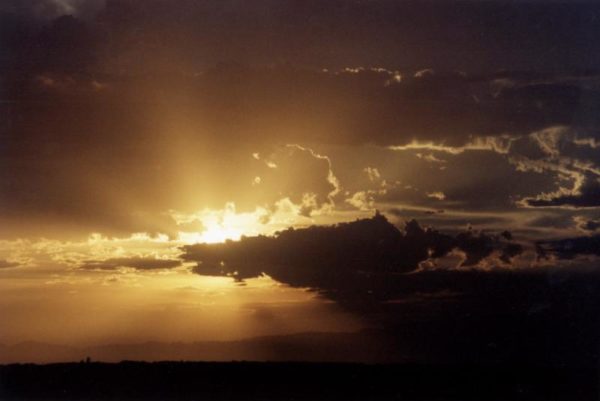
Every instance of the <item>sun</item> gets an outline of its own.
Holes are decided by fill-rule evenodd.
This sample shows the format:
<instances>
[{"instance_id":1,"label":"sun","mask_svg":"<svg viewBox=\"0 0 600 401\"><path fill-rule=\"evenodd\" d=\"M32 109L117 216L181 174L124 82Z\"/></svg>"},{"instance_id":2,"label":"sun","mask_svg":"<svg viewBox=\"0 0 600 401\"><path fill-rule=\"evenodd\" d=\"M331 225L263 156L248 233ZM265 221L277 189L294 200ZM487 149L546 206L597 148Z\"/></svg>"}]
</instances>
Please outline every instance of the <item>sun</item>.
<instances>
[{"instance_id":1,"label":"sun","mask_svg":"<svg viewBox=\"0 0 600 401\"><path fill-rule=\"evenodd\" d=\"M219 243L224 242L227 240L238 240L242 237L242 232L241 230L229 227L225 227L221 225L210 225L206 230L201 233L200 238L200 242L211 243Z\"/></svg>"},{"instance_id":2,"label":"sun","mask_svg":"<svg viewBox=\"0 0 600 401\"><path fill-rule=\"evenodd\" d=\"M201 232L179 232L179 239L184 242L189 244L198 243L222 243L228 240L239 240L243 234L242 230L217 224L207 226L205 230Z\"/></svg>"},{"instance_id":3,"label":"sun","mask_svg":"<svg viewBox=\"0 0 600 401\"><path fill-rule=\"evenodd\" d=\"M179 232L179 240L187 244L202 243L220 243L230 240L240 240L242 236L246 236L267 235L272 234L274 225L264 223L261 220L268 211L266 209L257 207L254 211L236 212L235 203L231 202L226 204L223 209L205 209L197 211L191 215L179 214L173 216L178 225L198 220L199 226L195 232Z\"/></svg>"}]
</instances>

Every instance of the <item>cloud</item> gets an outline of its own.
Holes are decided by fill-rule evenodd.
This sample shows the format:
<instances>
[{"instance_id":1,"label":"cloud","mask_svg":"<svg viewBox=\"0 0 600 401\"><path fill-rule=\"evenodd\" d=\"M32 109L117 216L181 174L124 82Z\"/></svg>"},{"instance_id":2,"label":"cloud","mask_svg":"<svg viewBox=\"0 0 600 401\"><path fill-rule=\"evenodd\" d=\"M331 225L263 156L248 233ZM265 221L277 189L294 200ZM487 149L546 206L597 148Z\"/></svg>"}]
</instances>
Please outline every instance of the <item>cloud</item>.
<instances>
[{"instance_id":1,"label":"cloud","mask_svg":"<svg viewBox=\"0 0 600 401\"><path fill-rule=\"evenodd\" d=\"M516 2L507 6L495 3L467 2L457 14L455 4L442 2L430 3L372 1L367 5L360 2L336 1L325 4L310 3L300 4L290 0L274 3L266 1L251 5L242 1L210 2L184 0L176 7L162 0L132 0L126 1L109 1L97 17L112 32L118 48L123 47L132 53L123 55L121 61L140 66L144 61L160 64L151 58L152 52L171 55L171 68L196 66L231 59L256 64L269 64L281 60L292 65L308 65L342 71L347 66L348 73L369 72L373 64L382 66L389 72L399 65L405 66L408 71L401 73L402 78L423 75L427 78L438 78L444 69L468 71L472 70L495 71L511 68L521 71L543 70L561 60L563 69L578 67L583 70L597 66L597 50L590 41L599 31L593 16L596 9L594 4L572 4L567 15L561 5L535 4ZM104 2L100 0L4 0L2 10L30 14L41 8L45 17L53 17L65 12L79 15L95 13ZM131 38L139 45L133 49L127 46L126 38ZM517 80L509 74L498 74L498 78ZM520 49L514 43L528 43L527 49ZM208 20L200 27L195 23L203 17ZM578 30L572 30L573 21L578 21ZM555 40L551 45L545 38L553 36ZM406 43L402 38L412 38ZM515 78L529 75L522 73Z\"/></svg>"},{"instance_id":2,"label":"cloud","mask_svg":"<svg viewBox=\"0 0 600 401\"><path fill-rule=\"evenodd\" d=\"M1 128L5 143L0 152L0 212L5 222L2 236L59 235L87 235L90 231L120 236L133 232L177 234L178 228L162 215L169 210L188 212L235 202L239 210L271 209L280 199L290 199L304 217L352 207L349 198L360 209L379 207L377 203L422 202L430 209L435 201L424 195L439 190L460 207L507 209L519 198L535 200L538 194L554 192L545 187L552 173L547 168L532 186L531 174L511 174L502 168L522 137L551 127L570 126L579 133L572 141L579 163L593 163L598 124L596 109L600 98L596 76L569 69L560 75L506 71L486 73L471 62L487 60L495 71L504 67L505 57L448 57L446 45L441 53L430 48L431 36L414 40L427 45L397 48L410 30L389 16L415 16L404 22L428 21L433 12L457 30L456 20L481 21L460 16L448 17L441 9L379 2L364 7L351 2L342 7L344 18L339 19L340 3L317 6L283 2L272 7L251 7L241 2L222 4L188 1L175 7L161 1L110 1L94 22L78 17L95 2L47 1L38 3L76 10L74 17L60 17L34 26L9 14L2 16L13 22L2 24L8 46L0 66L10 81L3 93L2 113L9 116ZM404 163L403 169L368 158L344 159L325 147L354 147L367 154L370 147L396 150L390 158L417 152L423 156L413 163L434 164L438 178L427 174ZM478 164L489 154L494 152L493 167L482 169L467 165L468 172L451 167L480 153ZM546 159L566 150L561 141L552 145L550 136L539 135L535 146L554 146L551 153L537 151ZM364 27L355 35L375 46L356 46L343 27ZM365 174L373 184L377 174L387 179L386 193L361 182ZM583 19L577 25L595 28L578 4L574 13ZM371 170L342 177L354 162ZM561 22L561 13L550 12L554 30ZM25 14L15 8L25 2L10 2L9 12ZM480 14L479 6L468 5L466 13ZM317 15L316 32L306 28L306 21L314 22ZM495 46L466 48L495 52ZM526 61L533 65L539 61L527 53ZM266 21L264 30L256 28L256 21ZM445 37L435 26L430 35ZM552 203L576 201L557 197ZM408 184L420 191L401 191ZM583 53L588 61L596 48ZM21 224L25 216L37 224ZM402 53L401 63L389 58ZM388 32L372 21L387 24ZM565 26L564 35L577 35ZM512 59L506 66L519 66ZM578 170L598 168L593 164Z\"/></svg>"},{"instance_id":3,"label":"cloud","mask_svg":"<svg viewBox=\"0 0 600 401\"><path fill-rule=\"evenodd\" d=\"M286 198L294 204L299 216L309 217L330 212L335 206L335 199L341 190L341 184L333 170L331 159L326 155L319 153L311 148L297 144L288 144L284 146L272 146L272 152L264 163L258 163L257 175L252 178L252 186L257 188L254 194L257 203L263 205L272 212L277 211L277 203Z\"/></svg>"},{"instance_id":4,"label":"cloud","mask_svg":"<svg viewBox=\"0 0 600 401\"><path fill-rule=\"evenodd\" d=\"M440 142L413 140L406 144L389 146L389 149L397 151L414 150L428 150L457 155L467 151L493 151L500 154L505 154L509 153L511 145L518 137L503 135L495 136L478 136L473 139L467 139L464 144L457 146L446 145ZM421 153L416 153L417 157L432 162L444 162L427 155L423 156Z\"/></svg>"},{"instance_id":5,"label":"cloud","mask_svg":"<svg viewBox=\"0 0 600 401\"><path fill-rule=\"evenodd\" d=\"M562 189L553 193L540 195L534 198L528 198L524 199L525 205L533 207L572 207L577 208L596 207L600 206L600 177L596 176L588 175L581 183L576 185L572 190Z\"/></svg>"},{"instance_id":6,"label":"cloud","mask_svg":"<svg viewBox=\"0 0 600 401\"><path fill-rule=\"evenodd\" d=\"M183 232L201 232L207 229L206 228L206 227L203 223L200 218L194 218L194 219L183 221L178 222L177 226L178 230L182 231Z\"/></svg>"},{"instance_id":7,"label":"cloud","mask_svg":"<svg viewBox=\"0 0 600 401\"><path fill-rule=\"evenodd\" d=\"M19 237L101 233L109 236L135 232L178 234L209 231L213 239L242 234L270 221L283 227L337 211L353 218L362 210L402 208L399 217L418 210L427 223L439 223L452 234L440 232L411 221L401 230L379 220L367 220L334 227L287 230L276 235L220 244L183 247L184 259L196 263L195 272L244 278L265 274L291 286L308 287L357 311L377 305L362 316L382 318L390 327L415 327L414 337L442 336L445 341L468 342L485 355L494 346L512 356L542 347L535 355L546 359L567 348L597 349L597 336L580 338L569 329L594 326L598 302L597 275L571 271L518 269L520 260L533 252L525 244L502 235L462 229L467 223L507 227L525 217L546 234L573 228L568 209L561 220L540 220L534 208L597 208L599 196L600 90L598 83L599 33L596 5L478 2L466 2L459 9L444 2L337 1L325 2L180 1L112 1L92 20L100 1L5 1L0 3L0 71L3 77L0 111L0 215L2 236ZM120 246L131 255L152 255L153 249L130 250L118 241L106 240L107 251L86 243L78 246L47 241L31 246L47 259L88 269L116 270L123 266L141 270L176 268L181 262L170 252L167 259L122 255ZM554 258L597 257L596 235L537 244ZM577 214L588 214L580 229L597 228L597 217L578 209ZM436 208L442 194L453 202L443 201L445 213L424 214ZM215 222L198 219L200 209L215 217ZM175 222L167 213L172 209L185 218ZM163 252L181 242L164 240ZM422 340L423 348L433 347L434 342Z\"/></svg>"},{"instance_id":8,"label":"cloud","mask_svg":"<svg viewBox=\"0 0 600 401\"><path fill-rule=\"evenodd\" d=\"M71 15L88 18L94 16L105 7L105 0L29 0L25 1L13 0L5 0L0 7L0 12L9 12L29 17L32 17L44 20L50 20L65 15Z\"/></svg>"},{"instance_id":9,"label":"cloud","mask_svg":"<svg viewBox=\"0 0 600 401\"><path fill-rule=\"evenodd\" d=\"M583 231L592 232L596 231L600 229L600 219L593 219L587 220L583 217L578 216L575 219L578 228Z\"/></svg>"},{"instance_id":10,"label":"cloud","mask_svg":"<svg viewBox=\"0 0 600 401\"><path fill-rule=\"evenodd\" d=\"M550 228L561 229L569 229L574 227L573 217L571 215L568 211L564 212L560 210L557 210L547 214L543 214L539 216L534 218L528 222L528 226L545 228L552 229Z\"/></svg>"},{"instance_id":11,"label":"cloud","mask_svg":"<svg viewBox=\"0 0 600 401\"><path fill-rule=\"evenodd\" d=\"M377 181L381 179L381 177L380 173L377 168L371 167L366 167L363 171L366 173L370 181L373 182Z\"/></svg>"},{"instance_id":12,"label":"cloud","mask_svg":"<svg viewBox=\"0 0 600 401\"><path fill-rule=\"evenodd\" d=\"M17 267L21 265L20 263L16 262L10 262L6 260L0 259L0 269Z\"/></svg>"},{"instance_id":13,"label":"cloud","mask_svg":"<svg viewBox=\"0 0 600 401\"><path fill-rule=\"evenodd\" d=\"M429 229L424 229L414 220L407 222L404 231L400 231L377 212L373 218L330 226L315 226L305 229L290 229L279 232L273 237L247 237L237 241L229 241L223 244L196 244L182 247L182 259L197 262L196 272L200 274L230 276L240 280L266 274L276 280L295 287L309 287L324 292L343 290L348 284L355 285L354 281L364 275L393 275L417 270L421 262L441 258L457 248L466 255L461 266L468 267L475 266L496 250L501 250L503 259L506 263L522 252L521 248L508 242L505 236L495 236L469 231L460 233L454 237Z\"/></svg>"},{"instance_id":14,"label":"cloud","mask_svg":"<svg viewBox=\"0 0 600 401\"><path fill-rule=\"evenodd\" d=\"M431 192L427 193L427 197L434 199L440 200L444 200L446 199L446 195L443 192L439 191L434 191L436 192Z\"/></svg>"},{"instance_id":15,"label":"cloud","mask_svg":"<svg viewBox=\"0 0 600 401\"><path fill-rule=\"evenodd\" d=\"M435 71L431 69L426 69L422 70L415 72L414 77L417 78L422 78L424 79L430 77L434 77L435 75Z\"/></svg>"},{"instance_id":16,"label":"cloud","mask_svg":"<svg viewBox=\"0 0 600 401\"><path fill-rule=\"evenodd\" d=\"M384 208L381 204L389 205L400 204L424 207L432 209L439 208L440 200L426 196L440 191L445 195L444 208L458 212L460 210L473 212L486 210L490 213L515 210L515 201L523 197L533 197L542 192L550 192L555 189L556 181L553 172L547 171L518 170L509 162L510 154L499 153L492 150L477 150L445 155L444 169L440 169L440 163L432 163L416 156L419 150L389 151L396 159L382 162L394 168L381 168L381 172L390 183L399 180L403 183L388 189L387 193L376 197L376 207ZM440 152L433 152L436 157L441 157ZM344 183L348 179L340 175Z\"/></svg>"},{"instance_id":17,"label":"cloud","mask_svg":"<svg viewBox=\"0 0 600 401\"><path fill-rule=\"evenodd\" d=\"M574 259L581 256L600 256L600 235L593 235L591 236L586 236L567 238L558 240L542 241L537 242L539 257L548 258L550 254L562 259Z\"/></svg>"},{"instance_id":18,"label":"cloud","mask_svg":"<svg viewBox=\"0 0 600 401\"><path fill-rule=\"evenodd\" d=\"M555 178L554 190L539 193L533 196L524 196L516 203L520 206L533 208L538 207L571 208L599 207L597 200L600 186L599 182L600 176L600 154L593 145L595 140L592 136L597 134L580 128L559 125L545 128L514 140L508 155L508 161L520 172L535 172L541 174L552 174Z\"/></svg>"},{"instance_id":19,"label":"cloud","mask_svg":"<svg viewBox=\"0 0 600 401\"><path fill-rule=\"evenodd\" d=\"M112 258L104 260L90 260L86 261L79 266L81 269L94 270L115 270L126 267L133 268L139 270L153 270L170 269L178 267L181 265L181 261L173 259L160 259L148 257L129 257L125 258Z\"/></svg>"},{"instance_id":20,"label":"cloud","mask_svg":"<svg viewBox=\"0 0 600 401\"><path fill-rule=\"evenodd\" d=\"M309 148L296 144L288 144L287 146L290 148L299 150L299 151L307 153L315 159L325 161L327 164L327 172L326 179L327 183L331 186L331 190L327 194L327 198L331 204L334 202L333 199L341 190L339 181L335 175L332 169L332 164L331 160L328 156L316 153L315 151ZM293 152L293 156L297 153Z\"/></svg>"},{"instance_id":21,"label":"cloud","mask_svg":"<svg viewBox=\"0 0 600 401\"><path fill-rule=\"evenodd\" d=\"M427 154L417 153L416 156L421 159L422 159L431 163L438 163L442 164L447 162L446 160L440 159L431 153Z\"/></svg>"},{"instance_id":22,"label":"cloud","mask_svg":"<svg viewBox=\"0 0 600 401\"><path fill-rule=\"evenodd\" d=\"M353 194L350 198L345 199L345 202L351 205L360 210L365 211L372 210L375 204L373 195L376 193L373 191L358 191Z\"/></svg>"}]
</instances>

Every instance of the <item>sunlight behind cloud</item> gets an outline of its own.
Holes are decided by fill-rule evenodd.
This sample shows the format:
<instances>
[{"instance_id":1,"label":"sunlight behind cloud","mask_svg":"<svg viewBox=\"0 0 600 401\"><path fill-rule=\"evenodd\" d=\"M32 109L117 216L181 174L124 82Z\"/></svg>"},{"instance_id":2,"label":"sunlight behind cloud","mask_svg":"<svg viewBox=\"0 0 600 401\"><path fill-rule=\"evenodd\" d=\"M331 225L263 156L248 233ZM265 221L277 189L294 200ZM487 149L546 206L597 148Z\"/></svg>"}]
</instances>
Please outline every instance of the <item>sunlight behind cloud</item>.
<instances>
[{"instance_id":1,"label":"sunlight behind cloud","mask_svg":"<svg viewBox=\"0 0 600 401\"><path fill-rule=\"evenodd\" d=\"M242 235L256 235L260 233L264 233L269 230L264 224L260 224L261 217L269 214L266 209L258 207L254 212L237 213L235 203L231 202L226 204L223 209L205 209L189 214L171 211L171 215L178 225L184 225L194 221L199 221L204 228L202 231L190 232L180 231L178 237L179 240L185 243L195 243L199 242L212 243L224 242L227 240L236 240L240 239Z\"/></svg>"},{"instance_id":2,"label":"sunlight behind cloud","mask_svg":"<svg viewBox=\"0 0 600 401\"><path fill-rule=\"evenodd\" d=\"M194 243L198 242L203 243L220 243L229 240L239 240L243 234L241 230L234 228L230 228L217 224L208 227L203 233L180 233L179 239L186 243Z\"/></svg>"}]
</instances>

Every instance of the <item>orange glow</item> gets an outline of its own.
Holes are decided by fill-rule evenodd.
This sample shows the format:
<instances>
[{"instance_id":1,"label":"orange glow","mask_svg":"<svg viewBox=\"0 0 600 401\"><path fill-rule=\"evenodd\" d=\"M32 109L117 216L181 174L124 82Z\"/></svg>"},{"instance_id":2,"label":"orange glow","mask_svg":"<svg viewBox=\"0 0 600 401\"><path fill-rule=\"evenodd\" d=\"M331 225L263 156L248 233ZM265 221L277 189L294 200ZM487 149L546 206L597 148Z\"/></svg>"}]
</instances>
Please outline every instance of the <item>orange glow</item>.
<instances>
[{"instance_id":1,"label":"orange glow","mask_svg":"<svg viewBox=\"0 0 600 401\"><path fill-rule=\"evenodd\" d=\"M244 233L239 229L221 226L221 225L216 224L208 227L205 231L198 233L199 232L190 233L180 232L179 237L184 243L221 243L230 240L239 240Z\"/></svg>"}]
</instances>

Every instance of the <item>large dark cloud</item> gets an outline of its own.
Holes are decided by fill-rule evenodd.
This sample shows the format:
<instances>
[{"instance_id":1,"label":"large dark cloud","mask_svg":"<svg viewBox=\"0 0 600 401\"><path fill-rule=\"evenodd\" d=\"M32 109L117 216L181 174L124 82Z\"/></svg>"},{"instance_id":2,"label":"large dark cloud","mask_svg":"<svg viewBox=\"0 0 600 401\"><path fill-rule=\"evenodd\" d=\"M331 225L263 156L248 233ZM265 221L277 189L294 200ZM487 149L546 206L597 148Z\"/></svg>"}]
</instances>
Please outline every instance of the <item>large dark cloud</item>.
<instances>
[{"instance_id":1,"label":"large dark cloud","mask_svg":"<svg viewBox=\"0 0 600 401\"><path fill-rule=\"evenodd\" d=\"M152 86L150 101L185 99L179 108L204 111L215 131L236 129L235 137L268 135L297 142L299 134L306 140L403 144L415 139L463 144L472 135L525 132L556 124L597 125L598 86L555 77L594 76L583 72L585 63L599 63L591 48L564 72L569 57L549 57L554 52L581 52L589 46L587 39L600 29L594 17L600 10L596 5L543 5L478 2L455 4L375 1L367 3L350 1L318 2L213 2L183 1L174 6L168 1L110 1L95 23L84 23L72 17L60 17L35 34L15 26L6 54L13 56L6 69L23 79L23 74L59 73L80 74L97 79L108 74L119 80L124 76L140 76L169 81L166 86L153 81L138 82L131 90L138 94ZM318 70L328 66L333 72L348 66L383 65L403 78L400 84L387 72L364 71L339 75L306 73L302 67ZM187 79L221 61L231 60L244 65L291 65L300 69L254 70L231 66L207 73L201 79ZM479 52L488 52L490 68L471 65ZM529 44L526 54L516 40L497 41L498 37L515 35ZM548 74L549 60L540 65L534 50L558 63ZM500 69L545 70L541 73L494 73ZM377 61L378 52L399 60ZM415 71L434 66L435 70L413 76ZM236 111L236 118L221 113L224 108ZM361 44L347 37L349 27ZM511 56L521 59L522 63L506 62ZM457 69L470 74L443 72ZM358 49L366 54L346 55ZM502 45L511 46L511 51L501 51ZM576 31L566 21L575 20ZM119 98L128 89L120 86ZM456 52L456 58L440 54ZM435 37L456 39L436 41ZM451 65L451 60L465 65Z\"/></svg>"},{"instance_id":2,"label":"large dark cloud","mask_svg":"<svg viewBox=\"0 0 600 401\"><path fill-rule=\"evenodd\" d=\"M521 245L509 242L512 236L508 232L495 236L471 231L461 232L455 236L446 235L429 228L422 228L414 219L408 222L403 232L387 221L383 215L377 214L372 218L330 226L315 226L305 229L290 229L280 232L274 237L246 237L238 241L229 241L223 244L197 244L183 247L183 260L198 262L195 273L210 275L228 275L240 280L266 274L280 282L299 287L310 287L323 292L342 292L347 284L354 285L363 278L368 281L370 276L388 276L415 271L421 262L441 258L456 248L466 254L461 267L475 266L496 250L501 251L501 259L509 263L513 257L521 253Z\"/></svg>"},{"instance_id":3,"label":"large dark cloud","mask_svg":"<svg viewBox=\"0 0 600 401\"><path fill-rule=\"evenodd\" d=\"M593 40L600 31L597 21L599 9L597 2L588 3L475 1L465 2L443 1L369 1L337 0L331 1L261 0L250 3L240 0L218 1L180 0L177 5L165 0L110 0L96 18L101 30L112 33L107 48L127 51L119 60L113 60L121 67L134 67L152 70L182 68L194 70L216 61L233 59L252 64L268 64L279 61L310 66L338 68L350 65L363 65L367 59L371 64L422 70L426 66L470 71L503 69L536 70L584 69L598 66L600 56ZM8 0L1 11L27 15L57 16L61 13L85 15L98 9L102 2L93 0L65 0L61 1L39 0L23 2Z\"/></svg>"},{"instance_id":4,"label":"large dark cloud","mask_svg":"<svg viewBox=\"0 0 600 401\"><path fill-rule=\"evenodd\" d=\"M5 69L10 80L8 87L43 73L84 75L90 82L108 78L117 89L117 99L132 93L145 96L145 102L179 102L172 107L187 110L203 110L202 127L212 127L213 132L230 131L237 140L249 136L258 141L263 136L296 142L302 140L368 142L397 145L416 139L462 144L473 135L527 132L550 125L597 125L598 86L589 84L595 75L581 71L600 65L600 55L591 44L600 27L595 18L600 9L595 3L577 5L480 2L438 2L334 1L330 2L262 1L249 3L238 1L218 2L185 0L175 5L165 0L141 1L109 1L95 21L85 23L73 17L60 17L39 29L27 29L26 22L7 24ZM335 75L306 72L328 67L332 72L350 66L368 67L373 65L386 67L388 71L364 71ZM38 1L34 4L65 4L77 11L94 2L64 2ZM242 68L235 65L285 65L297 67L272 70ZM190 77L222 61L236 62L212 71L195 80ZM121 85L124 76L147 77L129 85ZM543 71L538 73L494 72L501 69ZM591 78L582 83L572 76ZM447 72L461 69L469 74ZM427 73L413 73L428 67ZM474 65L476 59L485 65Z\"/></svg>"},{"instance_id":5,"label":"large dark cloud","mask_svg":"<svg viewBox=\"0 0 600 401\"><path fill-rule=\"evenodd\" d=\"M210 68L201 75L193 77L172 72L167 75L140 75L135 79L124 80L116 76L93 77L100 75L88 72L78 76L72 75L95 61L85 45L79 43L86 34L80 30L78 21L65 17L55 22L57 29L71 32L44 33L40 40L51 41L55 35L68 37L73 43L41 43L35 47L51 53L41 55L44 61L35 61L35 54L27 53L27 61L44 66L38 73L25 77L26 81L12 93L7 93L11 100L19 99L21 107L34 106L26 102L34 97L36 102L59 102L63 108L71 102L84 102L97 108L106 107L135 112L129 118L132 125L141 112L146 115L153 109L179 111L169 115L186 121L192 128L211 136L224 131L231 132L231 140L263 142L315 142L357 144L404 145L413 141L432 141L458 146L468 143L475 137L505 134L525 134L554 125L572 125L577 127L598 128L598 118L595 112L600 104L600 91L585 79L565 92L560 85L550 85L544 90L526 87L495 92L492 78L457 74L411 77L412 71L401 71L402 82L389 83L394 71L323 72L291 67L255 68L232 64ZM54 62L68 62L62 67L59 75L48 73ZM35 92L29 89L35 81L40 84ZM70 111L72 105L59 114L64 115ZM144 103L139 105L139 96L144 96ZM106 87L111 91L91 90ZM45 88L42 96L38 91Z\"/></svg>"}]
</instances>

